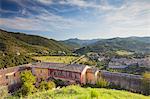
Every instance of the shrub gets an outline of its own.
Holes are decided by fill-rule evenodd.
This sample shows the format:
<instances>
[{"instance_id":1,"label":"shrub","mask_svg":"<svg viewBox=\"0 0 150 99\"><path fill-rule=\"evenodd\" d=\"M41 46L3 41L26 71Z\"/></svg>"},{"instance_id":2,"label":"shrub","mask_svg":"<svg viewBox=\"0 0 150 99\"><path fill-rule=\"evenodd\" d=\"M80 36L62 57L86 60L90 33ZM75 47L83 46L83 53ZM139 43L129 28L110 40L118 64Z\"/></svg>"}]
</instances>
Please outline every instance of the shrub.
<instances>
[{"instance_id":1,"label":"shrub","mask_svg":"<svg viewBox=\"0 0 150 99\"><path fill-rule=\"evenodd\" d=\"M58 79L54 79L54 84L55 82L56 86L66 86L65 81Z\"/></svg>"},{"instance_id":2,"label":"shrub","mask_svg":"<svg viewBox=\"0 0 150 99\"><path fill-rule=\"evenodd\" d=\"M45 81L41 81L38 88L39 90L43 90L42 91L47 89L47 82Z\"/></svg>"},{"instance_id":3,"label":"shrub","mask_svg":"<svg viewBox=\"0 0 150 99\"><path fill-rule=\"evenodd\" d=\"M1 99L2 99L6 98L9 94L8 93L8 88L5 86L0 86L0 93Z\"/></svg>"},{"instance_id":4,"label":"shrub","mask_svg":"<svg viewBox=\"0 0 150 99\"><path fill-rule=\"evenodd\" d=\"M16 97L22 97L23 95L22 96L23 93L21 88L19 89L13 93L13 96Z\"/></svg>"},{"instance_id":5,"label":"shrub","mask_svg":"<svg viewBox=\"0 0 150 99\"><path fill-rule=\"evenodd\" d=\"M48 90L52 89L56 87L55 83L51 81L50 80L47 84L47 86Z\"/></svg>"},{"instance_id":6,"label":"shrub","mask_svg":"<svg viewBox=\"0 0 150 99\"><path fill-rule=\"evenodd\" d=\"M38 89L41 90L49 90L56 87L55 83L51 81L47 82L45 81L41 81L41 83L39 85Z\"/></svg>"},{"instance_id":7,"label":"shrub","mask_svg":"<svg viewBox=\"0 0 150 99\"><path fill-rule=\"evenodd\" d=\"M25 71L21 73L21 79L22 85L21 89L22 91L22 95L28 95L33 93L36 92L36 89L34 85L36 81L36 77L32 75L31 71Z\"/></svg>"},{"instance_id":8,"label":"shrub","mask_svg":"<svg viewBox=\"0 0 150 99\"><path fill-rule=\"evenodd\" d=\"M150 95L150 90L149 92L150 88L150 72L145 72L143 75L143 81L142 79L143 87L143 93L146 95Z\"/></svg>"},{"instance_id":9,"label":"shrub","mask_svg":"<svg viewBox=\"0 0 150 99\"><path fill-rule=\"evenodd\" d=\"M122 89L120 85L116 85L115 83L109 83L109 88L114 89L118 89L119 90L123 89L123 87Z\"/></svg>"},{"instance_id":10,"label":"shrub","mask_svg":"<svg viewBox=\"0 0 150 99\"><path fill-rule=\"evenodd\" d=\"M98 79L98 81L96 82L96 86L99 88L105 88L109 86L109 82L102 78Z\"/></svg>"}]
</instances>

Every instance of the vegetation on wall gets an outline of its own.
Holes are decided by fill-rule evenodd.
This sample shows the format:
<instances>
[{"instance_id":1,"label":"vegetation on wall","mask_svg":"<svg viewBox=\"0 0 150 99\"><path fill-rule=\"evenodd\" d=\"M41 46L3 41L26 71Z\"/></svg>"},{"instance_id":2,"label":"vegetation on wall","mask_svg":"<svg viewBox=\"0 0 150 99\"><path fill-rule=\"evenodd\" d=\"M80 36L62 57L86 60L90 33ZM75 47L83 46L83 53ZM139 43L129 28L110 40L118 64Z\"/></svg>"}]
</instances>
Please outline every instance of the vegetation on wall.
<instances>
[{"instance_id":1,"label":"vegetation on wall","mask_svg":"<svg viewBox=\"0 0 150 99\"><path fill-rule=\"evenodd\" d=\"M99 88L105 88L109 86L109 82L104 79L101 77L101 79L100 77L96 83L96 86Z\"/></svg>"}]
</instances>

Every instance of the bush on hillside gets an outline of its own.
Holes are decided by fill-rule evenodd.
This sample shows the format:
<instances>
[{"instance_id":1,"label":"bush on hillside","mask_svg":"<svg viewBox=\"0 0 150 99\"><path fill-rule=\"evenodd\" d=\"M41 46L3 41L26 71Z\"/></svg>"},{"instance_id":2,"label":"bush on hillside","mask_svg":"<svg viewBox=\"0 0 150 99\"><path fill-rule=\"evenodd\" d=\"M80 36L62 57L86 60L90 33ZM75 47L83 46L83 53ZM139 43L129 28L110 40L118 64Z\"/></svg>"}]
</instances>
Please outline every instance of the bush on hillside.
<instances>
[{"instance_id":1,"label":"bush on hillside","mask_svg":"<svg viewBox=\"0 0 150 99\"><path fill-rule=\"evenodd\" d=\"M69 85L69 82L58 79L54 79L54 84L55 82L56 86L65 86Z\"/></svg>"},{"instance_id":2,"label":"bush on hillside","mask_svg":"<svg viewBox=\"0 0 150 99\"><path fill-rule=\"evenodd\" d=\"M41 81L39 85L38 89L43 91L44 90L48 90L52 89L56 87L55 83L51 81L47 82L45 81Z\"/></svg>"},{"instance_id":3,"label":"bush on hillside","mask_svg":"<svg viewBox=\"0 0 150 99\"><path fill-rule=\"evenodd\" d=\"M142 79L143 87L143 93L146 95L150 95L150 72L145 72L143 75L143 81Z\"/></svg>"},{"instance_id":4,"label":"bush on hillside","mask_svg":"<svg viewBox=\"0 0 150 99\"><path fill-rule=\"evenodd\" d=\"M42 91L46 90L47 84L47 82L45 81L41 81L38 88L41 92Z\"/></svg>"},{"instance_id":5,"label":"bush on hillside","mask_svg":"<svg viewBox=\"0 0 150 99\"><path fill-rule=\"evenodd\" d=\"M9 94L8 93L8 88L5 86L0 86L0 93L1 99L2 99L6 98Z\"/></svg>"},{"instance_id":6,"label":"bush on hillside","mask_svg":"<svg viewBox=\"0 0 150 99\"><path fill-rule=\"evenodd\" d=\"M53 81L49 81L48 83L47 81L47 88L48 90L52 89L56 87L55 83Z\"/></svg>"},{"instance_id":7,"label":"bush on hillside","mask_svg":"<svg viewBox=\"0 0 150 99\"><path fill-rule=\"evenodd\" d=\"M22 88L22 95L28 95L33 93L36 92L36 89L34 85L36 81L36 77L33 75L32 75L31 71L25 71L21 73L21 78L22 86L21 90Z\"/></svg>"},{"instance_id":8,"label":"bush on hillside","mask_svg":"<svg viewBox=\"0 0 150 99\"><path fill-rule=\"evenodd\" d=\"M96 86L99 88L105 88L109 86L109 82L102 78L99 78L97 82L96 81Z\"/></svg>"},{"instance_id":9,"label":"bush on hillside","mask_svg":"<svg viewBox=\"0 0 150 99\"><path fill-rule=\"evenodd\" d=\"M23 64L27 64L31 62L36 61L31 58L31 57L24 55L20 54L22 55L18 55L7 53L6 52L4 56L1 55L0 58L0 68L4 68L9 67L21 65Z\"/></svg>"}]
</instances>

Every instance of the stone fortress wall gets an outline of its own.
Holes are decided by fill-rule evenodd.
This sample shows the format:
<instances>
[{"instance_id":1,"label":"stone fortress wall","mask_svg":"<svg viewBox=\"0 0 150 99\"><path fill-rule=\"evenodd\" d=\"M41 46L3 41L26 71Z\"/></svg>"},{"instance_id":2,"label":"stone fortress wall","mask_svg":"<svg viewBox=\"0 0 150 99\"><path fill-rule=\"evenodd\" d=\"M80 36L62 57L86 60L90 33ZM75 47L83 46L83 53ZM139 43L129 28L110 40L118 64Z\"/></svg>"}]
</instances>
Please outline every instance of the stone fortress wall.
<instances>
[{"instance_id":1,"label":"stone fortress wall","mask_svg":"<svg viewBox=\"0 0 150 99\"><path fill-rule=\"evenodd\" d=\"M101 75L103 78L111 83L114 83L112 84L117 85L124 89L129 90L133 92L142 92L142 85L143 87L142 82L142 78L143 80L142 76L138 75L134 75L125 73L119 73L104 71L100 71Z\"/></svg>"}]
</instances>

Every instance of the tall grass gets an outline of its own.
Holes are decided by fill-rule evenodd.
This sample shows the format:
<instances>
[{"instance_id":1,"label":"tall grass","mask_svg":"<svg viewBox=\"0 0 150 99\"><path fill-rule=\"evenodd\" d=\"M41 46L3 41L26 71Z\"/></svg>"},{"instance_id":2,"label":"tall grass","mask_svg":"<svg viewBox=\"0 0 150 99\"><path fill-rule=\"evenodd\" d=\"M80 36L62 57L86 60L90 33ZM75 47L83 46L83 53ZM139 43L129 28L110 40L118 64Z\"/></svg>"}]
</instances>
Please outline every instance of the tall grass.
<instances>
[{"instance_id":1,"label":"tall grass","mask_svg":"<svg viewBox=\"0 0 150 99\"><path fill-rule=\"evenodd\" d=\"M64 63L70 63L80 57L70 56L38 56L40 57L36 56L38 57L33 57L33 59L42 61L43 62L51 62Z\"/></svg>"},{"instance_id":2,"label":"tall grass","mask_svg":"<svg viewBox=\"0 0 150 99\"><path fill-rule=\"evenodd\" d=\"M62 87L64 88L53 90L45 91L36 93L32 95L26 97L25 99L150 99L150 96L146 96L142 95L129 92L125 91L114 90L110 89L98 88L83 88L79 86L77 86L71 85L73 86Z\"/></svg>"}]
</instances>

